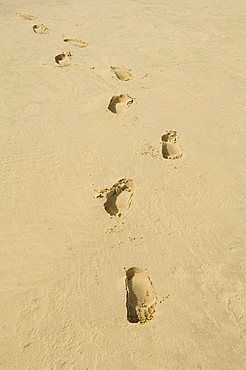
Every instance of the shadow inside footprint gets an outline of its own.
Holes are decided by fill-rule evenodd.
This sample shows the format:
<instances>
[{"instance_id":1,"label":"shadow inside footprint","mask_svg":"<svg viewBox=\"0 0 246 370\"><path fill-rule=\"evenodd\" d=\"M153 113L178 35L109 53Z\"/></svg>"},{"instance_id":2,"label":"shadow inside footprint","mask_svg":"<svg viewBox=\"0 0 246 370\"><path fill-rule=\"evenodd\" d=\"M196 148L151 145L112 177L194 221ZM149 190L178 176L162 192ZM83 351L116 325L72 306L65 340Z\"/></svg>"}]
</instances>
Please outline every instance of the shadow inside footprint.
<instances>
[{"instance_id":1,"label":"shadow inside footprint","mask_svg":"<svg viewBox=\"0 0 246 370\"><path fill-rule=\"evenodd\" d=\"M139 320L136 308L138 304L137 301L137 297L133 291L132 288L131 280L134 274L134 268L131 268L127 270L126 275L126 288L127 292L126 299L127 319L130 323L137 323L140 321Z\"/></svg>"},{"instance_id":2,"label":"shadow inside footprint","mask_svg":"<svg viewBox=\"0 0 246 370\"><path fill-rule=\"evenodd\" d=\"M112 216L113 216L117 215L119 211L116 205L117 196L115 191L113 190L107 194L106 197L107 200L106 201L104 204L104 207L107 212L108 213Z\"/></svg>"}]
</instances>

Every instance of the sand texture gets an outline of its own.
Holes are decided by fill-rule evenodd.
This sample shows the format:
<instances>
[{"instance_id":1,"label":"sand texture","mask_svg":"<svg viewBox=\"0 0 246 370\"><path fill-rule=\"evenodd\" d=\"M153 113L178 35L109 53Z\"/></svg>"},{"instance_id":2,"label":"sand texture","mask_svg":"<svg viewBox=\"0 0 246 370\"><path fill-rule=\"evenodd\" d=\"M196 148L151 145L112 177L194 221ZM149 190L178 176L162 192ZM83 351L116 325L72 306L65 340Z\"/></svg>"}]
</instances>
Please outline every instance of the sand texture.
<instances>
[{"instance_id":1,"label":"sand texture","mask_svg":"<svg viewBox=\"0 0 246 370\"><path fill-rule=\"evenodd\" d=\"M246 290L246 240L245 236L246 214L246 152L245 148L246 84L246 2L242 0L155 0L126 0L121 3L110 0L55 0L23 1L6 0L0 3L1 54L0 99L0 370L244 370L246 362ZM126 273L135 266L135 270L126 283Z\"/></svg>"}]
</instances>

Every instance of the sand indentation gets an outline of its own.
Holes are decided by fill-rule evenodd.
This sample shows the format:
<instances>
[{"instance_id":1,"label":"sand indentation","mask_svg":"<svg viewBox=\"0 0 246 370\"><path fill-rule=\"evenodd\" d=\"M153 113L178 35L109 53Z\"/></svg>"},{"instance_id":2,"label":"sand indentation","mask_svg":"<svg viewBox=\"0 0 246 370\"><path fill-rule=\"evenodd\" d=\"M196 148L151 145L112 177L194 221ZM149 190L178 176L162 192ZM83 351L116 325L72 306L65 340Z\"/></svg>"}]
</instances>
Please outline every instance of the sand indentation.
<instances>
[{"instance_id":1,"label":"sand indentation","mask_svg":"<svg viewBox=\"0 0 246 370\"><path fill-rule=\"evenodd\" d=\"M38 34L48 34L49 32L49 31L48 27L43 24L38 24L33 26L33 31Z\"/></svg>"},{"instance_id":2,"label":"sand indentation","mask_svg":"<svg viewBox=\"0 0 246 370\"><path fill-rule=\"evenodd\" d=\"M157 296L151 280L144 270L137 267L132 267L126 271L126 283L127 297L126 301L127 313L127 318L129 322L134 323L140 322L141 324L146 323L152 320L156 309L157 301Z\"/></svg>"},{"instance_id":3,"label":"sand indentation","mask_svg":"<svg viewBox=\"0 0 246 370\"><path fill-rule=\"evenodd\" d=\"M73 45L74 46L81 48L84 48L88 46L88 43L85 42L79 39L72 39L66 38L62 41L67 42Z\"/></svg>"},{"instance_id":4,"label":"sand indentation","mask_svg":"<svg viewBox=\"0 0 246 370\"><path fill-rule=\"evenodd\" d=\"M116 114L125 113L127 109L133 102L134 101L132 97L131 97L127 94L120 94L120 95L112 97L108 106L108 108L112 113Z\"/></svg>"},{"instance_id":5,"label":"sand indentation","mask_svg":"<svg viewBox=\"0 0 246 370\"><path fill-rule=\"evenodd\" d=\"M110 68L121 81L128 81L132 79L133 77L130 71L132 71L131 70L122 66L123 67L117 67L111 66Z\"/></svg>"},{"instance_id":6,"label":"sand indentation","mask_svg":"<svg viewBox=\"0 0 246 370\"><path fill-rule=\"evenodd\" d=\"M25 20L34 20L38 18L38 17L34 15L26 14L16 13L16 16Z\"/></svg>"},{"instance_id":7,"label":"sand indentation","mask_svg":"<svg viewBox=\"0 0 246 370\"><path fill-rule=\"evenodd\" d=\"M124 178L117 182L109 189L104 189L100 191L98 197L105 197L106 199L105 204L104 202L104 207L107 213L108 213L112 216L117 216L121 217L124 216L131 205L132 198L134 191L133 180Z\"/></svg>"},{"instance_id":8,"label":"sand indentation","mask_svg":"<svg viewBox=\"0 0 246 370\"><path fill-rule=\"evenodd\" d=\"M72 55L70 51L68 52L64 52L60 54L55 57L55 62L59 65L63 67L66 67L71 65L71 61Z\"/></svg>"},{"instance_id":9,"label":"sand indentation","mask_svg":"<svg viewBox=\"0 0 246 370\"><path fill-rule=\"evenodd\" d=\"M180 141L176 131L172 130L171 131L167 131L162 137L162 154L163 158L168 159L177 159L182 157L183 153L183 149L180 143Z\"/></svg>"}]
</instances>

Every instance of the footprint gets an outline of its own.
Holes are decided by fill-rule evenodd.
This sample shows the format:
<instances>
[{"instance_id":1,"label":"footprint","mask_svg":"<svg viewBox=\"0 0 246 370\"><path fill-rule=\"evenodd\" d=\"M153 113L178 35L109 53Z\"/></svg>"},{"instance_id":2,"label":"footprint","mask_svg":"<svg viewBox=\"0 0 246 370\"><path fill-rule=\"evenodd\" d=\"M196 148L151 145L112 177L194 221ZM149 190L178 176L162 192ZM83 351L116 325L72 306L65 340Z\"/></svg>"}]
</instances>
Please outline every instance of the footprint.
<instances>
[{"instance_id":1,"label":"footprint","mask_svg":"<svg viewBox=\"0 0 246 370\"><path fill-rule=\"evenodd\" d=\"M73 45L74 46L82 48L84 48L88 46L88 43L85 42L81 40L77 39L67 39L67 38L62 41L67 42Z\"/></svg>"},{"instance_id":2,"label":"footprint","mask_svg":"<svg viewBox=\"0 0 246 370\"><path fill-rule=\"evenodd\" d=\"M127 94L121 94L118 96L113 96L110 101L108 108L112 113L117 114L121 113L125 113L127 108L133 103L134 99Z\"/></svg>"},{"instance_id":3,"label":"footprint","mask_svg":"<svg viewBox=\"0 0 246 370\"><path fill-rule=\"evenodd\" d=\"M26 14L16 13L16 16L26 20L34 20L38 18L38 17L34 15L30 15Z\"/></svg>"},{"instance_id":4,"label":"footprint","mask_svg":"<svg viewBox=\"0 0 246 370\"><path fill-rule=\"evenodd\" d=\"M48 34L49 32L48 27L43 24L37 24L39 25L34 25L33 27L33 31L38 34Z\"/></svg>"},{"instance_id":5,"label":"footprint","mask_svg":"<svg viewBox=\"0 0 246 370\"><path fill-rule=\"evenodd\" d=\"M124 178L117 182L109 189L102 189L97 197L106 197L106 202L104 203L104 207L107 213L108 213L112 216L117 216L121 217L124 216L131 205L131 202L134 191L133 180Z\"/></svg>"},{"instance_id":6,"label":"footprint","mask_svg":"<svg viewBox=\"0 0 246 370\"><path fill-rule=\"evenodd\" d=\"M126 68L122 66L123 67L114 67L112 66L110 67L111 69L121 81L128 81L132 79L133 77L131 73L130 72L131 70Z\"/></svg>"},{"instance_id":7,"label":"footprint","mask_svg":"<svg viewBox=\"0 0 246 370\"><path fill-rule=\"evenodd\" d=\"M167 131L162 137L162 154L163 158L168 159L177 159L182 157L183 153L183 149L180 143L179 138L176 131L172 130L171 131Z\"/></svg>"},{"instance_id":8,"label":"footprint","mask_svg":"<svg viewBox=\"0 0 246 370\"><path fill-rule=\"evenodd\" d=\"M155 290L151 281L149 277L144 270L137 267L132 267L126 271L126 283L127 297L126 301L127 313L127 318L129 322L134 323L140 322L141 324L146 323L152 320L154 315L157 303L157 296Z\"/></svg>"},{"instance_id":9,"label":"footprint","mask_svg":"<svg viewBox=\"0 0 246 370\"><path fill-rule=\"evenodd\" d=\"M55 57L55 62L59 65L63 67L70 66L71 64L71 59L72 55L70 51L68 52L64 52L60 54Z\"/></svg>"}]
</instances>

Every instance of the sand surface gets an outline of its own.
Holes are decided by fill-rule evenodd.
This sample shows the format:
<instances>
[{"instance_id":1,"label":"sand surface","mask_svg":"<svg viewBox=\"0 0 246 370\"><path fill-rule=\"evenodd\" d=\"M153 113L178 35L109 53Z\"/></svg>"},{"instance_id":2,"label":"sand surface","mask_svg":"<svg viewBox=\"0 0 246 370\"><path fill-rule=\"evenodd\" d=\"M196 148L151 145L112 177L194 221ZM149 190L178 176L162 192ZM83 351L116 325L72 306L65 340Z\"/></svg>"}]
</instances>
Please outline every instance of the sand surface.
<instances>
[{"instance_id":1,"label":"sand surface","mask_svg":"<svg viewBox=\"0 0 246 370\"><path fill-rule=\"evenodd\" d=\"M84 1L78 0L22 0L0 2L1 63L0 86L0 210L0 370L116 370L202 369L221 370L245 370L246 306L245 275L245 197L246 161L245 146L246 86L246 5L245 0L167 0ZM146 324L131 323L127 320L125 278L125 270L134 266L145 269L154 284L159 301L154 319ZM133 179L134 189L131 204L124 217L111 217L104 208L104 200L96 197L101 189L110 188L122 178ZM183 150L182 158L174 160L162 158L161 139L165 131L177 130ZM114 114L106 109L113 95L128 94L135 99L124 115ZM57 54L71 51L72 66L61 67L53 61ZM131 70L132 80L122 82L110 68L123 66ZM83 48L63 42L63 38L83 40L89 45ZM36 34L31 27L36 24L44 24L50 31L46 34ZM36 15L37 19L28 21L14 13Z\"/></svg>"}]
</instances>

